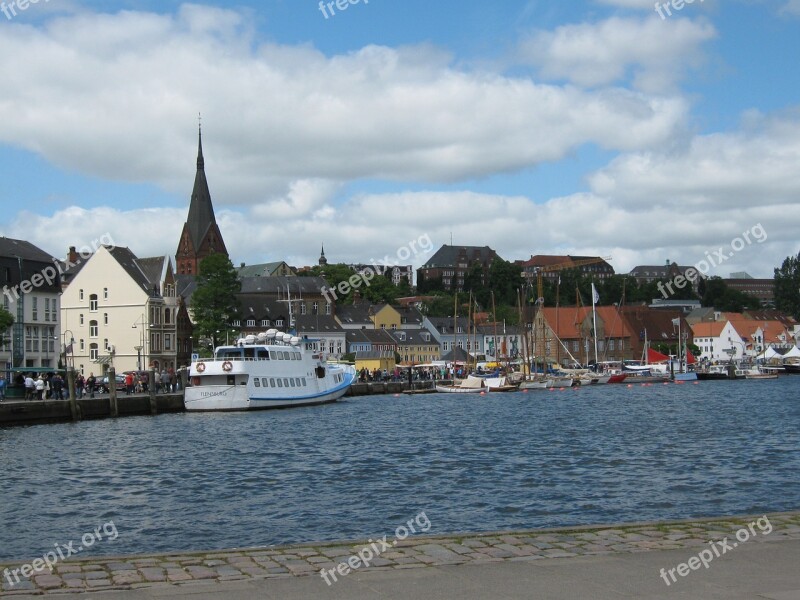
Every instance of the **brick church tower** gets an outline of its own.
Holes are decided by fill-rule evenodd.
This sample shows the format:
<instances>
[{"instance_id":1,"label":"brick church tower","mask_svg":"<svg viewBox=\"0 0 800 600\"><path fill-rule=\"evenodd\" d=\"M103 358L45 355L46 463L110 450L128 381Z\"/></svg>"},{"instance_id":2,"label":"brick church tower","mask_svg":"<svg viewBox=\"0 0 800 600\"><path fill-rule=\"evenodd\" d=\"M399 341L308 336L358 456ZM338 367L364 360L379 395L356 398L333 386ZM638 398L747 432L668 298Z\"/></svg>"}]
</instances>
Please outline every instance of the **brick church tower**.
<instances>
[{"instance_id":1,"label":"brick church tower","mask_svg":"<svg viewBox=\"0 0 800 600\"><path fill-rule=\"evenodd\" d=\"M215 219L213 207L204 169L204 160L202 150L202 134L199 130L197 165L197 170L187 220L184 225L175 257L177 274L197 275L199 271L199 264L204 258L213 253L221 253L229 256L221 234Z\"/></svg>"}]
</instances>

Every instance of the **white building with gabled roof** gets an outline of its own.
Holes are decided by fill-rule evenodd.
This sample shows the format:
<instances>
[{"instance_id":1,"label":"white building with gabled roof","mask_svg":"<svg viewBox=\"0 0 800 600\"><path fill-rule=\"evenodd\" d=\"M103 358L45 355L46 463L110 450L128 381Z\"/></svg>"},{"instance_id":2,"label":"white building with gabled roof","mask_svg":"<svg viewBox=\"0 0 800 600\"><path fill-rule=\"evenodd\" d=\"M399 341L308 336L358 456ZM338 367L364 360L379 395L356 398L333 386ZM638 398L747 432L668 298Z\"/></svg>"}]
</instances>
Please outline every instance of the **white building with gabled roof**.
<instances>
[{"instance_id":1,"label":"white building with gabled roof","mask_svg":"<svg viewBox=\"0 0 800 600\"><path fill-rule=\"evenodd\" d=\"M147 369L152 366L159 370L179 367L176 363L178 342L176 324L180 307L176 296L173 266L169 256L139 259L126 247L100 246L69 279L69 284L63 291L60 314L63 331L68 340L74 340L69 360L85 375L101 376L112 363L118 372Z\"/></svg>"}]
</instances>

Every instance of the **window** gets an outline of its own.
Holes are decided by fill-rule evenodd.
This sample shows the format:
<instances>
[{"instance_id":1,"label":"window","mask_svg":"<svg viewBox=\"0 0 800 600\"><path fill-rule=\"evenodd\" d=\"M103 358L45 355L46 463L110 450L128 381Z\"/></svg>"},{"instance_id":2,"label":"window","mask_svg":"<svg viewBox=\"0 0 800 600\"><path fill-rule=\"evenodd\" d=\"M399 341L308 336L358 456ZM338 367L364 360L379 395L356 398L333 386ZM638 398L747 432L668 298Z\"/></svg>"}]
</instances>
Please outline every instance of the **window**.
<instances>
[{"instance_id":1,"label":"window","mask_svg":"<svg viewBox=\"0 0 800 600\"><path fill-rule=\"evenodd\" d=\"M164 324L170 324L171 320L171 309L167 308L164 313Z\"/></svg>"},{"instance_id":2,"label":"window","mask_svg":"<svg viewBox=\"0 0 800 600\"><path fill-rule=\"evenodd\" d=\"M79 316L79 322L80 326L84 326L84 316L85 315L81 314Z\"/></svg>"},{"instance_id":3,"label":"window","mask_svg":"<svg viewBox=\"0 0 800 600\"><path fill-rule=\"evenodd\" d=\"M300 314L302 315L306 315L307 313L307 307L305 302L304 302L300 304Z\"/></svg>"},{"instance_id":4,"label":"window","mask_svg":"<svg viewBox=\"0 0 800 600\"><path fill-rule=\"evenodd\" d=\"M92 343L91 345L90 343L90 360L96 361L98 358L98 346L96 343Z\"/></svg>"},{"instance_id":5,"label":"window","mask_svg":"<svg viewBox=\"0 0 800 600\"><path fill-rule=\"evenodd\" d=\"M267 319L265 319L261 321L261 326L264 327L269 327L270 323L271 322Z\"/></svg>"},{"instance_id":6,"label":"window","mask_svg":"<svg viewBox=\"0 0 800 600\"><path fill-rule=\"evenodd\" d=\"M316 301L314 301L312 305L312 314L316 315L317 313L318 315L319 307L319 303Z\"/></svg>"},{"instance_id":7,"label":"window","mask_svg":"<svg viewBox=\"0 0 800 600\"><path fill-rule=\"evenodd\" d=\"M96 312L98 309L98 298L96 294L92 294L89 298L90 298L90 312Z\"/></svg>"},{"instance_id":8,"label":"window","mask_svg":"<svg viewBox=\"0 0 800 600\"><path fill-rule=\"evenodd\" d=\"M84 291L85 290L81 289L79 291L79 300L82 301L84 300Z\"/></svg>"},{"instance_id":9,"label":"window","mask_svg":"<svg viewBox=\"0 0 800 600\"><path fill-rule=\"evenodd\" d=\"M256 322L255 319L248 319L246 323L247 327L255 327Z\"/></svg>"},{"instance_id":10,"label":"window","mask_svg":"<svg viewBox=\"0 0 800 600\"><path fill-rule=\"evenodd\" d=\"M270 378L270 387L276 387L275 378Z\"/></svg>"},{"instance_id":11,"label":"window","mask_svg":"<svg viewBox=\"0 0 800 600\"><path fill-rule=\"evenodd\" d=\"M169 334L165 334L164 337L164 349L168 351L171 350L171 335Z\"/></svg>"},{"instance_id":12,"label":"window","mask_svg":"<svg viewBox=\"0 0 800 600\"><path fill-rule=\"evenodd\" d=\"M106 337L103 342L103 347L105 351L109 351L109 345L108 340Z\"/></svg>"},{"instance_id":13,"label":"window","mask_svg":"<svg viewBox=\"0 0 800 600\"><path fill-rule=\"evenodd\" d=\"M233 322L233 326L236 327L241 327L241 321L239 320L234 320Z\"/></svg>"},{"instance_id":14,"label":"window","mask_svg":"<svg viewBox=\"0 0 800 600\"><path fill-rule=\"evenodd\" d=\"M51 320L50 319L50 300L49 298L45 298L45 315L44 319L46 322Z\"/></svg>"},{"instance_id":15,"label":"window","mask_svg":"<svg viewBox=\"0 0 800 600\"><path fill-rule=\"evenodd\" d=\"M98 323L96 320L92 320L89 324L90 328L90 337L94 338L99 336L98 335Z\"/></svg>"},{"instance_id":16,"label":"window","mask_svg":"<svg viewBox=\"0 0 800 600\"><path fill-rule=\"evenodd\" d=\"M260 387L260 379L258 378L254 378L254 386L256 387Z\"/></svg>"},{"instance_id":17,"label":"window","mask_svg":"<svg viewBox=\"0 0 800 600\"><path fill-rule=\"evenodd\" d=\"M276 327L283 327L284 325L284 320L282 319L277 319L275 323Z\"/></svg>"},{"instance_id":18,"label":"window","mask_svg":"<svg viewBox=\"0 0 800 600\"><path fill-rule=\"evenodd\" d=\"M104 300L108 300L108 288L104 288L103 291L103 296Z\"/></svg>"},{"instance_id":19,"label":"window","mask_svg":"<svg viewBox=\"0 0 800 600\"><path fill-rule=\"evenodd\" d=\"M34 321L38 321L38 298L35 296L33 296L32 301L32 320Z\"/></svg>"},{"instance_id":20,"label":"window","mask_svg":"<svg viewBox=\"0 0 800 600\"><path fill-rule=\"evenodd\" d=\"M331 304L332 303L328 302L326 304L326 310L325 314L330 316L331 312Z\"/></svg>"},{"instance_id":21,"label":"window","mask_svg":"<svg viewBox=\"0 0 800 600\"><path fill-rule=\"evenodd\" d=\"M79 344L80 351L82 354L85 350L85 346L84 339L80 339Z\"/></svg>"},{"instance_id":22,"label":"window","mask_svg":"<svg viewBox=\"0 0 800 600\"><path fill-rule=\"evenodd\" d=\"M108 313L104 313L104 325L108 325Z\"/></svg>"}]
</instances>

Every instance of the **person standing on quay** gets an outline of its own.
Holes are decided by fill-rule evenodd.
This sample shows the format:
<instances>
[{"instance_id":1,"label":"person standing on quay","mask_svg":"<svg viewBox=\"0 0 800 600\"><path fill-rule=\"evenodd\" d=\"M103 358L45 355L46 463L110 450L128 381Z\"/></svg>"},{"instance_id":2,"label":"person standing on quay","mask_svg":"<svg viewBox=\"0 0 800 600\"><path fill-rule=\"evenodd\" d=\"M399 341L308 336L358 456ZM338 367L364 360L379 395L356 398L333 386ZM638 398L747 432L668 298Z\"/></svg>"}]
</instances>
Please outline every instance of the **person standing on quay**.
<instances>
[{"instance_id":1,"label":"person standing on quay","mask_svg":"<svg viewBox=\"0 0 800 600\"><path fill-rule=\"evenodd\" d=\"M125 376L126 395L132 395L134 391L134 377L132 372L127 372Z\"/></svg>"},{"instance_id":2,"label":"person standing on quay","mask_svg":"<svg viewBox=\"0 0 800 600\"><path fill-rule=\"evenodd\" d=\"M35 383L30 373L25 375L25 383L24 381L25 389L25 400L31 400L34 398L35 388Z\"/></svg>"},{"instance_id":3,"label":"person standing on quay","mask_svg":"<svg viewBox=\"0 0 800 600\"><path fill-rule=\"evenodd\" d=\"M36 378L35 384L36 400L42 400L44 395L45 387L45 382L44 378L41 373L37 379Z\"/></svg>"},{"instance_id":4,"label":"person standing on quay","mask_svg":"<svg viewBox=\"0 0 800 600\"><path fill-rule=\"evenodd\" d=\"M96 379L92 372L90 372L90 376L86 380L86 384L89 395L90 398L94 398L95 387Z\"/></svg>"},{"instance_id":5,"label":"person standing on quay","mask_svg":"<svg viewBox=\"0 0 800 600\"><path fill-rule=\"evenodd\" d=\"M76 395L77 399L82 399L84 393L85 381L83 374L79 373L75 383Z\"/></svg>"},{"instance_id":6,"label":"person standing on quay","mask_svg":"<svg viewBox=\"0 0 800 600\"><path fill-rule=\"evenodd\" d=\"M0 401L3 401L5 399L6 387L6 381L4 375L0 374Z\"/></svg>"}]
</instances>

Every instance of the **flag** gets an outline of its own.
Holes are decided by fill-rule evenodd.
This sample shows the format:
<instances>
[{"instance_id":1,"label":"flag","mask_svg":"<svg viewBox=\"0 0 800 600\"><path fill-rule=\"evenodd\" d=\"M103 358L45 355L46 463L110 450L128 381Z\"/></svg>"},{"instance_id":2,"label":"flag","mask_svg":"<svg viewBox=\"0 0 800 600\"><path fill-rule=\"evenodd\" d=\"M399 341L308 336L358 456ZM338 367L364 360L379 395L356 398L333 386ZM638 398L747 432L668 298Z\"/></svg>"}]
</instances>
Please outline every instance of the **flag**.
<instances>
[{"instance_id":1,"label":"flag","mask_svg":"<svg viewBox=\"0 0 800 600\"><path fill-rule=\"evenodd\" d=\"M600 298L598 293L595 287L594 283L591 284L592 290L593 304L597 304L598 303Z\"/></svg>"}]
</instances>

